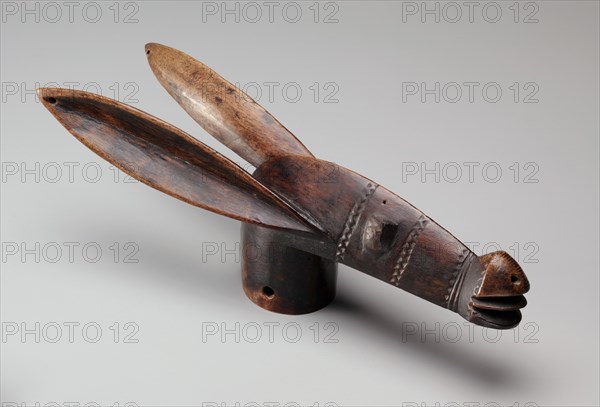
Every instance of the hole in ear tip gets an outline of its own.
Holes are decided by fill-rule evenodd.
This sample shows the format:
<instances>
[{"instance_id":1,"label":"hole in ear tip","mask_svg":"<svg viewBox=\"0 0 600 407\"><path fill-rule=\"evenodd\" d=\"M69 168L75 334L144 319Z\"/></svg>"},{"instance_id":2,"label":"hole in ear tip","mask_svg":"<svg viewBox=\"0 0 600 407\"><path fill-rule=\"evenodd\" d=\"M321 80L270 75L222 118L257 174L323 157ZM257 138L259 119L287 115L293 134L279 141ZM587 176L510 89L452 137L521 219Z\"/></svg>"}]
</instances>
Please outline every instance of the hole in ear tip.
<instances>
[{"instance_id":1,"label":"hole in ear tip","mask_svg":"<svg viewBox=\"0 0 600 407\"><path fill-rule=\"evenodd\" d=\"M519 280L517 276L515 275L511 275L511 279L510 277L512 283L516 283Z\"/></svg>"},{"instance_id":2,"label":"hole in ear tip","mask_svg":"<svg viewBox=\"0 0 600 407\"><path fill-rule=\"evenodd\" d=\"M57 101L56 98L52 97L48 97L45 99L48 103L52 104L56 104Z\"/></svg>"},{"instance_id":3,"label":"hole in ear tip","mask_svg":"<svg viewBox=\"0 0 600 407\"><path fill-rule=\"evenodd\" d=\"M275 294L273 289L272 288L268 286L264 286L262 290L263 294L268 298L272 298L274 295Z\"/></svg>"}]
</instances>

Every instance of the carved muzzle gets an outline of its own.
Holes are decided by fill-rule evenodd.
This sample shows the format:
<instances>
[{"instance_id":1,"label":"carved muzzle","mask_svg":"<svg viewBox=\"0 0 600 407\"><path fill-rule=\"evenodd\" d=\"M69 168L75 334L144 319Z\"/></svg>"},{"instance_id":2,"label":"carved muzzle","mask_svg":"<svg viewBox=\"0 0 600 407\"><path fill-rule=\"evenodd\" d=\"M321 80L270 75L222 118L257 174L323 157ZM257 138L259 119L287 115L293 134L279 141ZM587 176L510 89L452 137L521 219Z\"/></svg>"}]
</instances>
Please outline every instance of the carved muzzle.
<instances>
[{"instance_id":1,"label":"carved muzzle","mask_svg":"<svg viewBox=\"0 0 600 407\"><path fill-rule=\"evenodd\" d=\"M526 306L527 302L524 296L529 290L530 286L529 282L523 271L516 261L507 253L503 251L498 251L480 257L471 264L460 298L457 312L469 321L483 326L501 329L509 329L518 325L522 317L520 309Z\"/></svg>"}]
</instances>

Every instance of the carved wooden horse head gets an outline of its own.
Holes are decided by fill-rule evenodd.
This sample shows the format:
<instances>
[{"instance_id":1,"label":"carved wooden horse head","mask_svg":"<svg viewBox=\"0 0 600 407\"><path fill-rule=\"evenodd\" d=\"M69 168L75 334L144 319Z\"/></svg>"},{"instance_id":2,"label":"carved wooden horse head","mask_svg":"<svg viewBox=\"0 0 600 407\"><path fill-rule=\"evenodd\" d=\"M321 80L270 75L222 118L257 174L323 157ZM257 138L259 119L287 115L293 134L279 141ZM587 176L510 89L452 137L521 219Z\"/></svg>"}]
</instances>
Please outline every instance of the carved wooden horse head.
<instances>
[{"instance_id":1,"label":"carved wooden horse head","mask_svg":"<svg viewBox=\"0 0 600 407\"><path fill-rule=\"evenodd\" d=\"M315 158L301 142L262 107L208 67L180 51L157 44L147 44L146 53L152 70L160 82L182 107L211 135L256 167L252 175L225 157L179 129L153 116L114 100L84 92L51 88L39 89L44 106L80 141L100 156L147 185L193 205L242 221L243 284L247 297L262 307L279 313L296 314L312 312L325 306L334 298L338 261L459 314L469 321L484 326L502 329L514 327L520 322L529 283L520 266L506 252L496 252L478 257L454 236L409 203L372 180L332 163Z\"/></svg>"}]
</instances>

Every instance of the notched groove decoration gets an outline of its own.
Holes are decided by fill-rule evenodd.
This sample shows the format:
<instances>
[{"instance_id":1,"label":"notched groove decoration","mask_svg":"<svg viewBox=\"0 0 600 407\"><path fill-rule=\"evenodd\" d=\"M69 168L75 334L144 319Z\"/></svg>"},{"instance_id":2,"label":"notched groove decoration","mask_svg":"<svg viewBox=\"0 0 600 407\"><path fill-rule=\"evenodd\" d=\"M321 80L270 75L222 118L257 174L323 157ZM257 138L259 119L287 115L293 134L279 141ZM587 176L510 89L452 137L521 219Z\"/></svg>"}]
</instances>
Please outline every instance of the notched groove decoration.
<instances>
[{"instance_id":1,"label":"notched groove decoration","mask_svg":"<svg viewBox=\"0 0 600 407\"><path fill-rule=\"evenodd\" d=\"M463 247L458 257L458 261L456 266L451 273L451 277L449 281L449 285L445 299L447 302L447 308L453 310L456 308L458 297L462 284L464 280L466 267L464 267L469 254L469 250Z\"/></svg>"},{"instance_id":2,"label":"notched groove decoration","mask_svg":"<svg viewBox=\"0 0 600 407\"><path fill-rule=\"evenodd\" d=\"M372 183L368 183L361 199L354 204L349 214L344 226L343 231L338 241L336 255L336 261L342 261L350 241L352 235L358 223L358 220L366 208L368 201L375 191L378 185Z\"/></svg>"},{"instance_id":3,"label":"notched groove decoration","mask_svg":"<svg viewBox=\"0 0 600 407\"><path fill-rule=\"evenodd\" d=\"M423 215L421 215L413 227L406 240L403 244L401 250L400 255L395 265L393 273L390 282L398 286L401 279L410 261L411 256L417 242L419 236L430 221Z\"/></svg>"},{"instance_id":4,"label":"notched groove decoration","mask_svg":"<svg viewBox=\"0 0 600 407\"><path fill-rule=\"evenodd\" d=\"M509 254L499 251L481 256L462 252L465 247L458 239L403 199L357 173L316 157L284 126L246 93L205 65L185 53L160 44L150 43L145 48L150 67L161 84L182 108L212 136L254 167L246 170L205 144L172 125L128 105L93 93L70 89L44 88L37 91L40 101L73 136L102 158L148 186L187 203L242 222L242 237L244 242L273 250L257 262L256 251L241 250L242 285L248 298L262 308L289 315L308 314L326 306L335 298L338 261L442 307L448 307L472 323L495 329L509 329L517 326L522 317L520 310L527 303L523 296L529 289L529 283L523 271Z\"/></svg>"},{"instance_id":5,"label":"notched groove decoration","mask_svg":"<svg viewBox=\"0 0 600 407\"><path fill-rule=\"evenodd\" d=\"M483 283L484 276L485 272L485 269L482 269L480 278L478 278L472 293L472 297L476 297ZM472 302L470 302L468 308L468 317L471 318L474 314L475 312L472 305Z\"/></svg>"}]
</instances>

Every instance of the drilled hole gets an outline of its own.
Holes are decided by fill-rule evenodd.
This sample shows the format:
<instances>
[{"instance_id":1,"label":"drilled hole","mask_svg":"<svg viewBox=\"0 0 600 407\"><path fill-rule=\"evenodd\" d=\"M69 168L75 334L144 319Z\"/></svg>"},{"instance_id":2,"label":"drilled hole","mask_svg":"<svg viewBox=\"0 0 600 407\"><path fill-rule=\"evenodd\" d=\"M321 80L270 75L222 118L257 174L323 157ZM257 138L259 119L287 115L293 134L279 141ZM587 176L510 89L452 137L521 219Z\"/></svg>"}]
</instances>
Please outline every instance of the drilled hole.
<instances>
[{"instance_id":1,"label":"drilled hole","mask_svg":"<svg viewBox=\"0 0 600 407\"><path fill-rule=\"evenodd\" d=\"M47 100L46 101L51 104L54 104L58 101L53 97L49 97L45 99Z\"/></svg>"},{"instance_id":2,"label":"drilled hole","mask_svg":"<svg viewBox=\"0 0 600 407\"><path fill-rule=\"evenodd\" d=\"M519 279L518 278L516 275L511 275L511 279L510 277L512 283L514 283L518 282Z\"/></svg>"},{"instance_id":3,"label":"drilled hole","mask_svg":"<svg viewBox=\"0 0 600 407\"><path fill-rule=\"evenodd\" d=\"M390 248L395 237L398 229L398 225L392 224L383 224L381 230L380 241L381 245L384 250L388 250Z\"/></svg>"},{"instance_id":4,"label":"drilled hole","mask_svg":"<svg viewBox=\"0 0 600 407\"><path fill-rule=\"evenodd\" d=\"M262 290L263 293L266 297L271 298L274 296L274 291L271 287L267 286L264 286Z\"/></svg>"},{"instance_id":5,"label":"drilled hole","mask_svg":"<svg viewBox=\"0 0 600 407\"><path fill-rule=\"evenodd\" d=\"M387 202L387 200L383 200L382 203L383 204L385 205Z\"/></svg>"},{"instance_id":6,"label":"drilled hole","mask_svg":"<svg viewBox=\"0 0 600 407\"><path fill-rule=\"evenodd\" d=\"M150 50L148 48L146 51L147 56L148 55L150 54Z\"/></svg>"}]
</instances>

